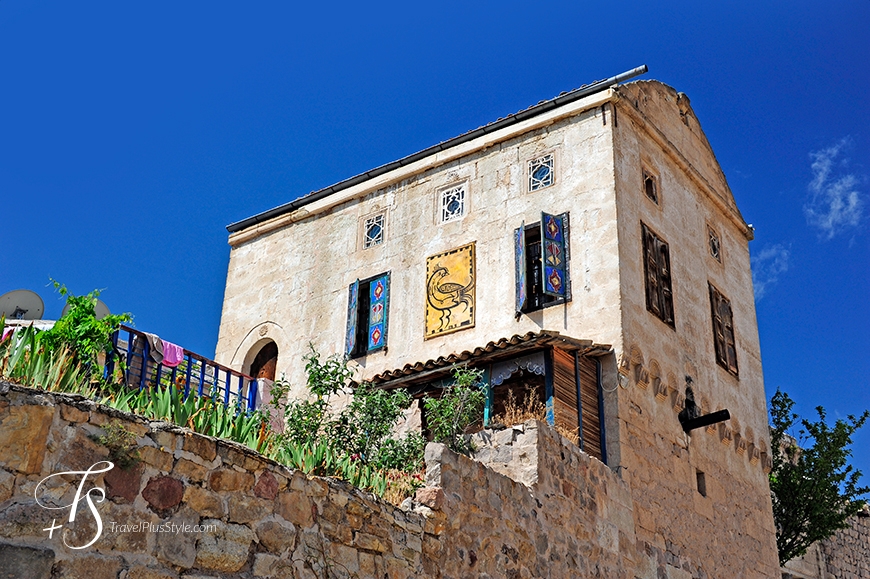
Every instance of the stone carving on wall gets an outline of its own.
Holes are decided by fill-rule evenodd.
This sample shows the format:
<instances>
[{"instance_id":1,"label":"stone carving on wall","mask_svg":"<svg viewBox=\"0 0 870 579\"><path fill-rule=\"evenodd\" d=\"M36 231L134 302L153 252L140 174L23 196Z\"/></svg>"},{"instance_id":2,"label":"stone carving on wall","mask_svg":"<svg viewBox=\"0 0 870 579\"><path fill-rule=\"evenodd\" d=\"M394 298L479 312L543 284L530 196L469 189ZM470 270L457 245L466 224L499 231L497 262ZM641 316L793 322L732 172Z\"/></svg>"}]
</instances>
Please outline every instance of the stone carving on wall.
<instances>
[{"instance_id":1,"label":"stone carving on wall","mask_svg":"<svg viewBox=\"0 0 870 579\"><path fill-rule=\"evenodd\" d=\"M761 453L760 449L753 443L748 444L748 453L751 464L756 464L760 461Z\"/></svg>"},{"instance_id":2,"label":"stone carving on wall","mask_svg":"<svg viewBox=\"0 0 870 579\"><path fill-rule=\"evenodd\" d=\"M674 411L678 413L682 411L685 407L685 395L674 389L671 393L671 405Z\"/></svg>"},{"instance_id":3,"label":"stone carving on wall","mask_svg":"<svg viewBox=\"0 0 870 579\"><path fill-rule=\"evenodd\" d=\"M428 257L426 263L425 339L432 337L474 327L475 323L475 242Z\"/></svg>"},{"instance_id":4,"label":"stone carving on wall","mask_svg":"<svg viewBox=\"0 0 870 579\"><path fill-rule=\"evenodd\" d=\"M734 438L732 429L727 424L720 422L718 425L719 434L721 443L726 445L730 445Z\"/></svg>"}]
</instances>

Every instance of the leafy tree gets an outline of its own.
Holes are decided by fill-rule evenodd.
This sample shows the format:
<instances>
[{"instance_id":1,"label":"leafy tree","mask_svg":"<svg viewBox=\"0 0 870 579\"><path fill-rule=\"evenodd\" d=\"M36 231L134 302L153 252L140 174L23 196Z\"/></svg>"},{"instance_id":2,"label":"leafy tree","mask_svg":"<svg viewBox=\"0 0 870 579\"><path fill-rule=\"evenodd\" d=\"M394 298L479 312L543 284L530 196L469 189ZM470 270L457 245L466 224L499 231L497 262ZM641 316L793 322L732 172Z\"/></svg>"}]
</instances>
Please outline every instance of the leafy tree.
<instances>
[{"instance_id":1,"label":"leafy tree","mask_svg":"<svg viewBox=\"0 0 870 579\"><path fill-rule=\"evenodd\" d=\"M89 374L94 374L93 370L98 367L98 356L102 353L112 355L112 334L121 324L133 320L129 313L108 315L101 319L96 319L95 308L100 291L95 290L84 296L75 296L64 285L52 279L55 289L65 298L70 310L55 323L54 327L40 334L40 341L51 351L59 351L65 347L71 351L75 362L81 365Z\"/></svg>"},{"instance_id":2,"label":"leafy tree","mask_svg":"<svg viewBox=\"0 0 870 579\"><path fill-rule=\"evenodd\" d=\"M457 366L453 371L454 384L446 389L440 398L426 398L424 403L427 414L427 421L435 441L443 443L456 452L467 454L474 450L470 442L464 436L470 427L482 420L485 401L485 384L481 383L482 371Z\"/></svg>"},{"instance_id":3,"label":"leafy tree","mask_svg":"<svg viewBox=\"0 0 870 579\"><path fill-rule=\"evenodd\" d=\"M838 419L832 428L825 422L826 414L822 407L817 407L818 421L802 419L792 412L795 403L785 393L778 390L771 400L770 411L772 424L771 435L773 465L769 476L780 564L803 555L812 543L830 537L839 529L848 528L847 520L861 510L865 502L860 497L868 492L870 488L857 486L862 473L847 463L851 453L852 436L867 420L870 412L866 411L858 417L849 414L846 420ZM795 438L788 433L798 421L802 427Z\"/></svg>"}]
</instances>

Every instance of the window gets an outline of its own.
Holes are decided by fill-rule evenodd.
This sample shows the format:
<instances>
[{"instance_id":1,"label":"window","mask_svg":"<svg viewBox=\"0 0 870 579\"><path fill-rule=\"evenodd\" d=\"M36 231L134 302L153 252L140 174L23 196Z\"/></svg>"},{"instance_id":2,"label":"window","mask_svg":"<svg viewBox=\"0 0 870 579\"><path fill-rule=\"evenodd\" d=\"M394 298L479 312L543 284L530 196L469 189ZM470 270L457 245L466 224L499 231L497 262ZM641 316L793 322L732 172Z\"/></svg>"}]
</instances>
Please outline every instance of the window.
<instances>
[{"instance_id":1,"label":"window","mask_svg":"<svg viewBox=\"0 0 870 579\"><path fill-rule=\"evenodd\" d=\"M367 249L382 243L384 239L385 217L384 213L371 216L365 219L363 227L363 249Z\"/></svg>"},{"instance_id":2,"label":"window","mask_svg":"<svg viewBox=\"0 0 870 579\"><path fill-rule=\"evenodd\" d=\"M647 310L673 328L675 327L674 318L674 311L671 281L671 271L668 245L648 228L645 224L641 223L642 229L644 261L644 270L646 281L646 302Z\"/></svg>"},{"instance_id":3,"label":"window","mask_svg":"<svg viewBox=\"0 0 870 579\"><path fill-rule=\"evenodd\" d=\"M657 177L648 171L649 170L643 169L643 187L645 195L653 202L658 204L657 181Z\"/></svg>"},{"instance_id":4,"label":"window","mask_svg":"<svg viewBox=\"0 0 870 579\"><path fill-rule=\"evenodd\" d=\"M540 158L529 161L528 171L529 179L529 191L533 191L554 185L554 155L551 153Z\"/></svg>"},{"instance_id":5,"label":"window","mask_svg":"<svg viewBox=\"0 0 870 579\"><path fill-rule=\"evenodd\" d=\"M541 222L527 226L523 225L514 231L516 279L516 309L517 315L570 300L569 257L569 227L568 214L554 215L542 213Z\"/></svg>"},{"instance_id":6,"label":"window","mask_svg":"<svg viewBox=\"0 0 870 579\"><path fill-rule=\"evenodd\" d=\"M719 237L716 231L712 227L708 226L708 240L710 255L717 261L721 263L721 246Z\"/></svg>"},{"instance_id":7,"label":"window","mask_svg":"<svg viewBox=\"0 0 870 579\"><path fill-rule=\"evenodd\" d=\"M710 297L715 354L717 363L734 376L738 376L738 368L736 356L736 347L731 305L729 300L722 295L713 285L708 282Z\"/></svg>"},{"instance_id":8,"label":"window","mask_svg":"<svg viewBox=\"0 0 870 579\"><path fill-rule=\"evenodd\" d=\"M387 319L389 300L389 291L390 273L389 272L364 280L358 280L349 286L348 315L346 338L346 355L350 357L357 357L386 348L387 339Z\"/></svg>"},{"instance_id":9,"label":"window","mask_svg":"<svg viewBox=\"0 0 870 579\"><path fill-rule=\"evenodd\" d=\"M704 472L696 469L696 487L699 494L705 497L707 496L706 477Z\"/></svg>"},{"instance_id":10,"label":"window","mask_svg":"<svg viewBox=\"0 0 870 579\"><path fill-rule=\"evenodd\" d=\"M440 211L440 223L444 223L462 218L466 212L466 187L465 184L453 187L441 191L439 203Z\"/></svg>"}]
</instances>

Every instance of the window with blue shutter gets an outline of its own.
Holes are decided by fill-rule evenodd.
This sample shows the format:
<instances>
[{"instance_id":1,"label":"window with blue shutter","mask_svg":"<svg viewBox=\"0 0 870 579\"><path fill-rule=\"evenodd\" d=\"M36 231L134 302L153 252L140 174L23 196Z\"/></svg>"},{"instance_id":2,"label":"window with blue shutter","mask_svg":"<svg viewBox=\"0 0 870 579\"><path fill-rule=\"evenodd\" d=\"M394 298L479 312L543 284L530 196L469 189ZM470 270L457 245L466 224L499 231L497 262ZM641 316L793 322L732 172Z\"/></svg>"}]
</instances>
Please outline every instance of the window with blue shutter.
<instances>
[{"instance_id":1,"label":"window with blue shutter","mask_svg":"<svg viewBox=\"0 0 870 579\"><path fill-rule=\"evenodd\" d=\"M541 221L527 226L523 224L514 233L516 280L516 306L517 316L525 312L535 311L547 306L563 303L571 300L569 261L569 226L568 213L552 215L543 212Z\"/></svg>"},{"instance_id":2,"label":"window with blue shutter","mask_svg":"<svg viewBox=\"0 0 870 579\"><path fill-rule=\"evenodd\" d=\"M384 349L387 344L390 272L362 280L358 280L349 286L348 315L346 338L346 356L351 357L358 357L366 354Z\"/></svg>"}]
</instances>

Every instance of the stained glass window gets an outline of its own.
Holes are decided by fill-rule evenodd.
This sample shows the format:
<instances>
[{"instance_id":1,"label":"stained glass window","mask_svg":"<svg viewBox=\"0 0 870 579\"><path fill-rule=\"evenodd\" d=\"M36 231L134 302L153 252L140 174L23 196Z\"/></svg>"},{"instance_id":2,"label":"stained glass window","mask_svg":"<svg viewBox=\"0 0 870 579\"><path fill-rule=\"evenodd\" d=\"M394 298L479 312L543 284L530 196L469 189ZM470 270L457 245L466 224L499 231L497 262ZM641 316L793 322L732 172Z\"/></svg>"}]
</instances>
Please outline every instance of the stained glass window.
<instances>
[{"instance_id":1,"label":"stained glass window","mask_svg":"<svg viewBox=\"0 0 870 579\"><path fill-rule=\"evenodd\" d=\"M529 162L529 190L532 191L551 186L554 182L554 154L549 154Z\"/></svg>"},{"instance_id":2,"label":"stained glass window","mask_svg":"<svg viewBox=\"0 0 870 579\"><path fill-rule=\"evenodd\" d=\"M466 214L466 193L465 184L443 190L440 195L440 222L443 223L461 218Z\"/></svg>"},{"instance_id":3,"label":"stained glass window","mask_svg":"<svg viewBox=\"0 0 870 579\"><path fill-rule=\"evenodd\" d=\"M363 240L363 248L366 249L382 243L384 239L384 231L385 215L382 213L368 218L364 221Z\"/></svg>"}]
</instances>

